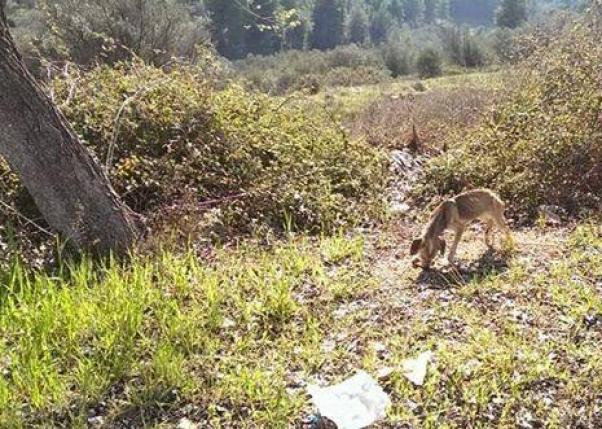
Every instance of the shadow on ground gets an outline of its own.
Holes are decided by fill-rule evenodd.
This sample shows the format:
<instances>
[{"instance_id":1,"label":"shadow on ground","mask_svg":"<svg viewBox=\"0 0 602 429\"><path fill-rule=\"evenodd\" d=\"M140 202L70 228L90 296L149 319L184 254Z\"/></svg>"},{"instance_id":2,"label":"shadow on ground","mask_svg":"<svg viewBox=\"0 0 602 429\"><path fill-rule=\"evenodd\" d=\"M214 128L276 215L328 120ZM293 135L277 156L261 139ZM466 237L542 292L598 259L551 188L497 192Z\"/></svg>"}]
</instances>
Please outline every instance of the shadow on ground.
<instances>
[{"instance_id":1,"label":"shadow on ground","mask_svg":"<svg viewBox=\"0 0 602 429\"><path fill-rule=\"evenodd\" d=\"M439 289L449 288L454 286L468 283L476 279L480 279L489 275L503 273L508 267L506 255L494 249L490 248L475 261L464 261L458 260L455 266L444 266L440 268L432 268L424 270L418 276L414 282L418 285L425 286L430 288Z\"/></svg>"}]
</instances>

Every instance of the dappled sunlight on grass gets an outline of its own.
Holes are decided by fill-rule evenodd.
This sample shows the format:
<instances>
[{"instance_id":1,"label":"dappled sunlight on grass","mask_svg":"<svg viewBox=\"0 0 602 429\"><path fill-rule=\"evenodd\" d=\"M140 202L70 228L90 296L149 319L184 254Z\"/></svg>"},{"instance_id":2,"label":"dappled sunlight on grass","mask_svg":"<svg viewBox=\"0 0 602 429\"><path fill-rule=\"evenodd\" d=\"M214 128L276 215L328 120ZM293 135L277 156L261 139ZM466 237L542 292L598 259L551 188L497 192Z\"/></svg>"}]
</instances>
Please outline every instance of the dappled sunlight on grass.
<instances>
[{"instance_id":1,"label":"dappled sunlight on grass","mask_svg":"<svg viewBox=\"0 0 602 429\"><path fill-rule=\"evenodd\" d=\"M535 256L525 242L537 239L544 250L548 240L558 240L560 236L525 232L517 233L517 250L506 258L505 269L486 269L469 263L463 276L439 280L442 284L417 282L419 270L406 268L406 260L389 253L376 256L374 246L383 247L382 237L341 235L321 239L295 238L267 249L246 243L233 250L219 250L210 263L189 254L136 258L128 268L113 262L99 268L88 261L64 266L59 274L29 273L17 264L5 278L0 325L2 353L0 387L0 420L2 427L86 426L89 415L100 416L111 426L148 427L184 416L213 427L285 427L297 424L311 412L303 386L308 382L335 383L362 368L375 375L385 367L394 370L383 384L393 400L388 421L421 427L516 426L523 420L552 427L590 426L599 421L602 363L599 358L602 316L601 278L602 240L593 226L583 226L561 242L562 258L544 251ZM399 369L403 360L430 349L435 353L423 387L412 386ZM461 261L477 256L482 248L465 244L459 255ZM497 264L495 255L482 263Z\"/></svg>"}]
</instances>

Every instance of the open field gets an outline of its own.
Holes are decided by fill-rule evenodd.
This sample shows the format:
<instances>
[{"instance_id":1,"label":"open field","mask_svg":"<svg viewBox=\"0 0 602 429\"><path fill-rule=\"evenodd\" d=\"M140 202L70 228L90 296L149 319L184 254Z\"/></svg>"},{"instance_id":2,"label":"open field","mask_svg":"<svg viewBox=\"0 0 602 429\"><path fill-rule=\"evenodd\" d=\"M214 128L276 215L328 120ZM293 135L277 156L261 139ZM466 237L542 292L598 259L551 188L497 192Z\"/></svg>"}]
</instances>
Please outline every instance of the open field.
<instances>
[{"instance_id":1,"label":"open field","mask_svg":"<svg viewBox=\"0 0 602 429\"><path fill-rule=\"evenodd\" d=\"M115 264L96 271L89 262L63 268L58 274L29 276L18 264L5 277L0 323L3 377L0 381L1 427L85 427L89 424L110 427L172 427L184 416L204 427L298 427L312 412L303 388L307 382L334 383L362 368L374 375L387 366L395 370L384 383L394 402L387 419L377 427L598 427L602 422L602 363L599 344L602 339L602 236L593 224L570 230L524 230L517 232L517 250L513 253L487 252L477 232L467 234L459 249L460 269L423 273L410 267L406 246L416 227L394 222L389 230L314 240L301 238L266 249L250 245L220 250L201 261L193 254L139 260L128 269ZM400 361L431 349L435 357L423 387L414 387L399 371Z\"/></svg>"},{"instance_id":2,"label":"open field","mask_svg":"<svg viewBox=\"0 0 602 429\"><path fill-rule=\"evenodd\" d=\"M353 87L328 88L318 94L307 97L311 100L324 105L343 118L354 118L367 106L380 100L392 97L396 98L403 97L413 94L418 94L430 91L451 91L460 89L467 90L473 89L477 90L485 88L492 90L504 89L504 71L490 71L488 72L471 72L463 74L449 75L430 79L422 80L415 77L400 78L393 81L379 84Z\"/></svg>"}]
</instances>

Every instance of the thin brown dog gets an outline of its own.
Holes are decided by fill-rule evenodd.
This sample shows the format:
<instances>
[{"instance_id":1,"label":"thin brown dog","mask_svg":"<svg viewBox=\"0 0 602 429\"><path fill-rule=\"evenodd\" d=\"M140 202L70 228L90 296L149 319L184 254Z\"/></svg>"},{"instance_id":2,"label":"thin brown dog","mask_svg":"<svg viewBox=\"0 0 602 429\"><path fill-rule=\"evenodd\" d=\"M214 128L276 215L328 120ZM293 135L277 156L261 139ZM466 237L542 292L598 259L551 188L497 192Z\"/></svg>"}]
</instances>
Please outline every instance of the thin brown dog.
<instances>
[{"instance_id":1,"label":"thin brown dog","mask_svg":"<svg viewBox=\"0 0 602 429\"><path fill-rule=\"evenodd\" d=\"M448 255L448 263L453 264L457 247L467 224L476 219L484 221L486 226L484 236L485 242L490 248L493 244L492 234L494 225L505 233L506 237L511 239L511 233L503 214L505 206L501 199L492 191L487 189L477 189L462 193L441 203L434 211L420 238L413 240L410 252L414 257L412 262L414 266L420 265L424 268L428 268L438 253L445 254L446 242L441 238L445 230L453 230L455 234L454 240Z\"/></svg>"}]
</instances>

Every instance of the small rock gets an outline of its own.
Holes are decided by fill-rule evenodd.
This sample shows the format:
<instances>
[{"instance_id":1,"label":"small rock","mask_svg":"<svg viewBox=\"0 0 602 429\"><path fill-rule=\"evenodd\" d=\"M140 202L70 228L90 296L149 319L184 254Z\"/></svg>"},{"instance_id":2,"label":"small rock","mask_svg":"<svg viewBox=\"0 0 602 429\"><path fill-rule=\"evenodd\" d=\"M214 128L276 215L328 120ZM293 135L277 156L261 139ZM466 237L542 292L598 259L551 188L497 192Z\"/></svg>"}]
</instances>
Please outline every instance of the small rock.
<instances>
[{"instance_id":1,"label":"small rock","mask_svg":"<svg viewBox=\"0 0 602 429\"><path fill-rule=\"evenodd\" d=\"M100 427L104 422L104 417L100 416L95 416L93 417L89 417L87 420L89 425L93 427Z\"/></svg>"},{"instance_id":2,"label":"small rock","mask_svg":"<svg viewBox=\"0 0 602 429\"><path fill-rule=\"evenodd\" d=\"M236 322L228 318L225 318L222 323L222 328L226 329L231 328L236 326Z\"/></svg>"},{"instance_id":3,"label":"small rock","mask_svg":"<svg viewBox=\"0 0 602 429\"><path fill-rule=\"evenodd\" d=\"M407 203L403 202L396 202L391 205L390 210L393 213L405 213L409 211L410 207Z\"/></svg>"},{"instance_id":4,"label":"small rock","mask_svg":"<svg viewBox=\"0 0 602 429\"><path fill-rule=\"evenodd\" d=\"M199 425L184 417L185 418L180 419L177 425L176 429L198 429Z\"/></svg>"},{"instance_id":5,"label":"small rock","mask_svg":"<svg viewBox=\"0 0 602 429\"><path fill-rule=\"evenodd\" d=\"M402 363L404 374L414 385L421 386L423 385L426 376L427 370L427 366L433 356L433 352L427 351L422 353L415 359L405 359Z\"/></svg>"},{"instance_id":6,"label":"small rock","mask_svg":"<svg viewBox=\"0 0 602 429\"><path fill-rule=\"evenodd\" d=\"M381 342L377 342L372 345L373 348L379 358L384 358L388 353L387 346L383 343Z\"/></svg>"},{"instance_id":7,"label":"small rock","mask_svg":"<svg viewBox=\"0 0 602 429\"><path fill-rule=\"evenodd\" d=\"M380 369L377 373L377 379L380 381L386 381L390 379L392 374L394 373L395 369L391 367L385 367Z\"/></svg>"}]
</instances>

